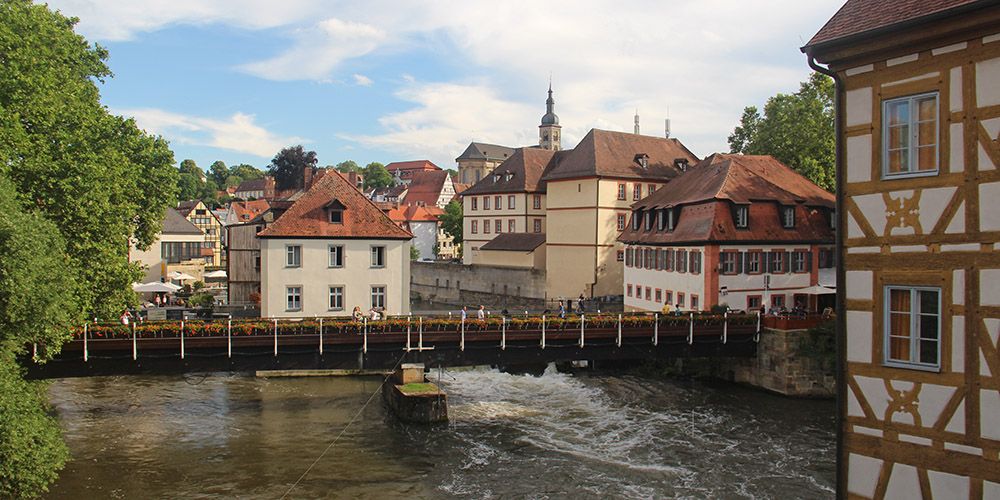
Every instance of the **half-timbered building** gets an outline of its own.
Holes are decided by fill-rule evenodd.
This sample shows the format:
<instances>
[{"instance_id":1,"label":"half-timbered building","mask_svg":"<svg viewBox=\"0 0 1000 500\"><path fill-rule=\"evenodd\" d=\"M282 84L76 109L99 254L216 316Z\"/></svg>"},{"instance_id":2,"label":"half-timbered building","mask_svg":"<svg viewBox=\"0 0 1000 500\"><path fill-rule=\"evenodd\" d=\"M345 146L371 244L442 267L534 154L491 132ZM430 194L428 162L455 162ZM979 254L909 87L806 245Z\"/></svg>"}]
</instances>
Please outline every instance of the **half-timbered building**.
<instances>
[{"instance_id":1,"label":"half-timbered building","mask_svg":"<svg viewBox=\"0 0 1000 500\"><path fill-rule=\"evenodd\" d=\"M997 347L1000 318L1000 212L991 204L1000 197L1000 3L995 1L951 0L906 1L850 0L804 47L812 66L837 79L839 238L846 286L838 301L847 309L838 329L841 338L839 482L842 496L856 498L1000 498L1000 358Z\"/></svg>"}]
</instances>

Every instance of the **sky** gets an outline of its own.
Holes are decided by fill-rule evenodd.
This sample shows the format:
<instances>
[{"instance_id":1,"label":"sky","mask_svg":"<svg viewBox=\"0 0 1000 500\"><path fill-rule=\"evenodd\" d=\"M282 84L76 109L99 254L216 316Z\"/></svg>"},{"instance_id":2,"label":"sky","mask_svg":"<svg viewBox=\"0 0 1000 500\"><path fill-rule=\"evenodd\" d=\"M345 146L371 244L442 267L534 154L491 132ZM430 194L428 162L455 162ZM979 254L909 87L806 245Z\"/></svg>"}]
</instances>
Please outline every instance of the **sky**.
<instances>
[{"instance_id":1,"label":"sky","mask_svg":"<svg viewBox=\"0 0 1000 500\"><path fill-rule=\"evenodd\" d=\"M727 139L747 105L761 106L771 94L795 92L810 70L800 49L836 11L845 0L803 0L489 1L183 0L49 0L50 7L79 18L76 32L108 49L113 77L101 85L102 101L113 113L134 117L139 126L170 141L177 162L190 157L205 169L215 160L265 167L282 147L298 144L317 152L321 167L350 159L360 163L429 159L443 168L455 168L455 159L472 140L516 147L536 144L550 78L563 135L563 149L572 147L592 128L632 132L634 115L638 109L642 134L663 136L665 118L669 116L673 135L700 157L728 149Z\"/></svg>"}]
</instances>

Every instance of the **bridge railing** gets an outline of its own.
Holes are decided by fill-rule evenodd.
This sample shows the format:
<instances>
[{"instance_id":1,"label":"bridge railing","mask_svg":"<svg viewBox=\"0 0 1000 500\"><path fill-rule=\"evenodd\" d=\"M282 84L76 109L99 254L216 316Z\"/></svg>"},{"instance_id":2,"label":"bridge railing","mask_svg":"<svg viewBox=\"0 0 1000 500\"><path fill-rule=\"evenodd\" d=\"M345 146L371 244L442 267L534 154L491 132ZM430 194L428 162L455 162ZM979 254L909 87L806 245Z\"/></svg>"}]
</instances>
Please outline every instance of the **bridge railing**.
<instances>
[{"instance_id":1,"label":"bridge railing","mask_svg":"<svg viewBox=\"0 0 1000 500\"><path fill-rule=\"evenodd\" d=\"M458 333L462 332L537 331L543 328L551 332L580 330L582 321L584 329L613 329L619 327L629 329L673 329L692 326L698 329L708 326L720 327L759 326L760 320L756 314L730 314L694 313L662 316L654 314L629 313L625 314L574 314L561 318L557 316L521 316L506 318L493 316L485 319L467 318L463 320L457 317L435 316L395 316L382 320L355 321L344 317L235 319L229 320L140 321L127 325L115 322L94 322L75 328L72 333L73 340L129 339L134 338L227 337L301 335L323 335L404 334L419 327L425 332Z\"/></svg>"}]
</instances>

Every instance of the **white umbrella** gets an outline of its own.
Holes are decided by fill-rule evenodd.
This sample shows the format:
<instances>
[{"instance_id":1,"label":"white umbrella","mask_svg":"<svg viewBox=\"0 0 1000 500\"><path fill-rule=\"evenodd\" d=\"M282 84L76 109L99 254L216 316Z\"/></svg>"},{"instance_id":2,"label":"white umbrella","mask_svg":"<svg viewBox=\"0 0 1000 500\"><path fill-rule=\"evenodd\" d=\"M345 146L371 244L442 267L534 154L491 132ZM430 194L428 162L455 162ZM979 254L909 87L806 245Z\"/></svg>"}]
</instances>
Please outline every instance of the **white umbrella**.
<instances>
[{"instance_id":1,"label":"white umbrella","mask_svg":"<svg viewBox=\"0 0 1000 500\"><path fill-rule=\"evenodd\" d=\"M800 294L811 295L820 295L835 294L837 290L818 285L813 286L809 287L798 290L795 291Z\"/></svg>"},{"instance_id":2,"label":"white umbrella","mask_svg":"<svg viewBox=\"0 0 1000 500\"><path fill-rule=\"evenodd\" d=\"M170 272L169 277L174 280L184 281L187 280L195 280L195 277L179 271L175 271L171 273Z\"/></svg>"},{"instance_id":3,"label":"white umbrella","mask_svg":"<svg viewBox=\"0 0 1000 500\"><path fill-rule=\"evenodd\" d=\"M225 270L219 270L215 271L209 272L205 274L204 275L205 278L226 278L227 274Z\"/></svg>"},{"instance_id":4,"label":"white umbrella","mask_svg":"<svg viewBox=\"0 0 1000 500\"><path fill-rule=\"evenodd\" d=\"M137 292L149 293L160 292L173 292L181 288L176 285L170 283L150 282L151 283L139 284L133 284L133 290Z\"/></svg>"}]
</instances>

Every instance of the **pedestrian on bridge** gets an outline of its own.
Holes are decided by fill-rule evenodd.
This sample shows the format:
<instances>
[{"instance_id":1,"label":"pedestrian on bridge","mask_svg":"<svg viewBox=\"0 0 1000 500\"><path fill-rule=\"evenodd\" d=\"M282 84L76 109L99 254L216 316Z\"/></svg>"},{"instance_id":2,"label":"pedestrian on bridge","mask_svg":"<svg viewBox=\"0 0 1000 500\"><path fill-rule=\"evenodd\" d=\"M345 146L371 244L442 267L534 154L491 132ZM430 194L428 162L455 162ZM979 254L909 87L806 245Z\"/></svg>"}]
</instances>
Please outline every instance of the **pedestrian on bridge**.
<instances>
[{"instance_id":1,"label":"pedestrian on bridge","mask_svg":"<svg viewBox=\"0 0 1000 500\"><path fill-rule=\"evenodd\" d=\"M477 311L477 319L482 320L486 319L485 318L485 309L484 305L481 304L478 310Z\"/></svg>"},{"instance_id":2,"label":"pedestrian on bridge","mask_svg":"<svg viewBox=\"0 0 1000 500\"><path fill-rule=\"evenodd\" d=\"M461 311L461 320L464 321L467 319L467 306L463 306L462 310Z\"/></svg>"},{"instance_id":3,"label":"pedestrian on bridge","mask_svg":"<svg viewBox=\"0 0 1000 500\"><path fill-rule=\"evenodd\" d=\"M559 316L561 319L565 319L566 313L566 309L564 305L562 300L558 300L558 312Z\"/></svg>"}]
</instances>

